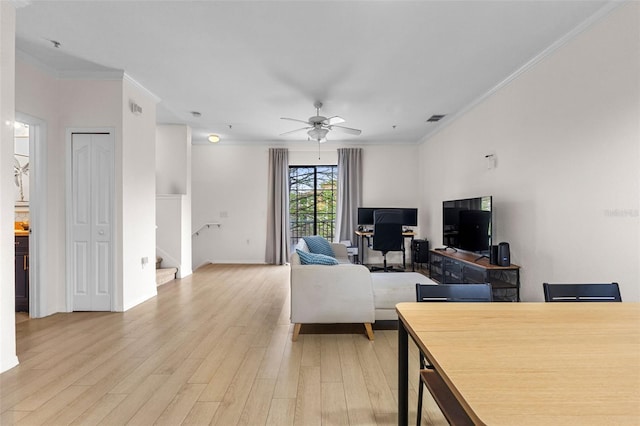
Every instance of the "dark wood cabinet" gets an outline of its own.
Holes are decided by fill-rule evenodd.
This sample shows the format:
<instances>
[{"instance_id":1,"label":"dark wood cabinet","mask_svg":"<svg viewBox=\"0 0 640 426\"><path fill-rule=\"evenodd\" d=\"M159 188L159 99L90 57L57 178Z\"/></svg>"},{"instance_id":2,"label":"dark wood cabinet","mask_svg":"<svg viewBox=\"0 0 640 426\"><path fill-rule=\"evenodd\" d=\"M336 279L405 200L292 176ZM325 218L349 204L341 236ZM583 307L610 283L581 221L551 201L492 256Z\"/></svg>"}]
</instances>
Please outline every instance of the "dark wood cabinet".
<instances>
[{"instance_id":1,"label":"dark wood cabinet","mask_svg":"<svg viewBox=\"0 0 640 426\"><path fill-rule=\"evenodd\" d=\"M440 283L491 283L494 301L520 301L520 266L513 264L506 266L491 265L486 257L479 258L476 254L461 252L447 252L443 250L430 250L430 278Z\"/></svg>"},{"instance_id":2,"label":"dark wood cabinet","mask_svg":"<svg viewBox=\"0 0 640 426\"><path fill-rule=\"evenodd\" d=\"M15 312L28 312L29 310L29 236L15 236Z\"/></svg>"}]
</instances>

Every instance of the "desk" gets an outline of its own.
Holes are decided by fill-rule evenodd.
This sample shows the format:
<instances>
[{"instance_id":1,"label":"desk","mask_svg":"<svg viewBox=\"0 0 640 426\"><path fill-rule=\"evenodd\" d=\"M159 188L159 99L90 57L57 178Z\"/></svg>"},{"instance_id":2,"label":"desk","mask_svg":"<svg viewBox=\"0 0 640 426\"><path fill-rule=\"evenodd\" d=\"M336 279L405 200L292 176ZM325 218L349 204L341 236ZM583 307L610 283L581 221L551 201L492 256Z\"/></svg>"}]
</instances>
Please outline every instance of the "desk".
<instances>
[{"instance_id":1,"label":"desk","mask_svg":"<svg viewBox=\"0 0 640 426\"><path fill-rule=\"evenodd\" d=\"M408 334L414 339L475 424L498 425L570 425L640 424L640 303L401 303L395 306L398 313L398 390L398 424L406 426L408 413Z\"/></svg>"},{"instance_id":2,"label":"desk","mask_svg":"<svg viewBox=\"0 0 640 426\"><path fill-rule=\"evenodd\" d=\"M356 230L355 234L357 237L357 245L359 253L359 263L364 265L364 247L365 249L364 238L368 239L374 236L373 231L360 231ZM409 246L410 251L411 249L413 240L415 236L415 231L409 231L402 234L405 239L409 238L411 240ZM412 253L410 253L411 257L411 263L412 271L415 271L414 266L414 261ZM406 243L405 245L405 251L406 249Z\"/></svg>"}]
</instances>

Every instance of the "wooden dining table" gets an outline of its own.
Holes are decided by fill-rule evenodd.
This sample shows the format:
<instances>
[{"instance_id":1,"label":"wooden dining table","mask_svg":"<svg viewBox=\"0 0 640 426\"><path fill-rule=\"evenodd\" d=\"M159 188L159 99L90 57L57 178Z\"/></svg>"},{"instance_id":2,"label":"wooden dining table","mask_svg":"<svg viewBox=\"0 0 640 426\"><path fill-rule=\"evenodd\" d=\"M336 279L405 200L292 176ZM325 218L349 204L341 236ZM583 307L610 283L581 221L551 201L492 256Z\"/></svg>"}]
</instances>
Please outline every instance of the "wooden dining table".
<instances>
[{"instance_id":1,"label":"wooden dining table","mask_svg":"<svg viewBox=\"0 0 640 426\"><path fill-rule=\"evenodd\" d=\"M412 338L432 364L455 398L476 425L640 425L640 303L620 303L401 303L396 306L398 317L398 424L406 425L408 421L408 335Z\"/></svg>"}]
</instances>

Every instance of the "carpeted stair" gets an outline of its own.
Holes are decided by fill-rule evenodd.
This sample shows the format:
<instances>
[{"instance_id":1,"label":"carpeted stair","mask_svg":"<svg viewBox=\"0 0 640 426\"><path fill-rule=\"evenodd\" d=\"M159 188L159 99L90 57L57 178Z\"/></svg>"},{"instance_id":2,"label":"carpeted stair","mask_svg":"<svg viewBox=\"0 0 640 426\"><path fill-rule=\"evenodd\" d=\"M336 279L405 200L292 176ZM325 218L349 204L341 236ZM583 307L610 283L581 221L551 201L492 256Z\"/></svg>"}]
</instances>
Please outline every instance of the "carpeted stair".
<instances>
[{"instance_id":1,"label":"carpeted stair","mask_svg":"<svg viewBox=\"0 0 640 426\"><path fill-rule=\"evenodd\" d=\"M156 261L156 286L160 286L175 279L176 278L177 268L174 267L170 268L162 268L161 266L162 258L157 256Z\"/></svg>"}]
</instances>

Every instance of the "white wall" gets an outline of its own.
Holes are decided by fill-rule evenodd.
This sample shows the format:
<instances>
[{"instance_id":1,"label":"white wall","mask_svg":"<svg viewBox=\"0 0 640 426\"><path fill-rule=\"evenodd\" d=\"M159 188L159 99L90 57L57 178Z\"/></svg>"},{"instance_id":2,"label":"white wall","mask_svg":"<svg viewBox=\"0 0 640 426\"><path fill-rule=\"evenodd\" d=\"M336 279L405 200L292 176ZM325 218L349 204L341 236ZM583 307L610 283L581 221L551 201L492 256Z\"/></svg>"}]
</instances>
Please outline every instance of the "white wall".
<instances>
[{"instance_id":1,"label":"white wall","mask_svg":"<svg viewBox=\"0 0 640 426\"><path fill-rule=\"evenodd\" d=\"M60 264L57 268L61 284L51 289L56 292L48 295L51 301L56 301L56 309L52 312L68 311L73 308L67 304L66 274L65 270L66 214L65 200L67 196L66 191L65 172L68 165L67 150L69 142L66 133L70 128L92 129L111 128L115 129L115 194L116 214L114 218L114 232L111 242L118 247L122 237L121 225L117 213L121 207L121 191L119 183L122 169L121 162L117 160L121 152L122 138L122 81L65 80L61 79L53 82L57 87L53 112L46 120L59 122L58 134L48 141L48 173L55 176L48 184L49 212L55 212L52 217L56 222L49 224L47 240L54 249ZM120 301L122 288L120 251L116 247L115 272L115 299ZM54 260L47 257L52 253L47 252L42 260L49 264ZM121 306L116 302L115 310L122 310ZM36 98L33 102L38 103L40 99ZM21 92L16 93L21 97Z\"/></svg>"},{"instance_id":2,"label":"white wall","mask_svg":"<svg viewBox=\"0 0 640 426\"><path fill-rule=\"evenodd\" d=\"M181 244L182 238L181 234L182 206L182 194L174 195L156 195L156 254L162 258L162 268L179 267L181 254Z\"/></svg>"},{"instance_id":3,"label":"white wall","mask_svg":"<svg viewBox=\"0 0 640 426\"><path fill-rule=\"evenodd\" d=\"M58 289L64 289L65 270L64 245L65 232L64 217L64 197L65 176L64 172L65 154L63 140L64 129L60 130L58 115L58 85L55 79L21 60L16 60L16 98L15 107L17 112L25 113L38 118L45 124L47 147L31 155L46 152L46 158L35 158L38 164L46 163L46 176L37 182L45 187L38 190L38 194L44 194L46 210L41 216L42 227L31 232L40 234L44 243L39 251L40 257L37 261L41 276L46 278L47 284L40 286L37 310L42 317L65 309L64 292Z\"/></svg>"},{"instance_id":4,"label":"white wall","mask_svg":"<svg viewBox=\"0 0 640 426\"><path fill-rule=\"evenodd\" d=\"M122 237L118 260L122 263L122 309L126 310L156 295L155 268L155 250L156 244L155 213L156 175L155 170L156 158L155 154L156 128L156 100L146 91L125 78L123 86L123 94L119 110L123 115L123 129L121 151L115 163L121 163L121 185L116 184L116 192L121 191L122 196L121 215ZM136 115L130 112L129 105L132 100L142 107L142 114ZM141 262L144 257L149 262L145 265Z\"/></svg>"},{"instance_id":5,"label":"white wall","mask_svg":"<svg viewBox=\"0 0 640 426\"><path fill-rule=\"evenodd\" d=\"M16 62L16 93L15 110L38 118L46 124L46 158L38 158L37 162L45 162L47 175L43 182L46 187L39 193L46 194L46 202L47 209L44 213L44 224L41 229L34 231L42 233L44 246L40 252L39 267L46 272L46 282L40 286L39 310L42 316L66 311L65 243L66 239L65 204L66 194L65 184L66 152L66 128L116 127L116 141L120 140L122 116L120 106L122 95L122 82L114 81L60 80L53 77L46 72L18 58Z\"/></svg>"},{"instance_id":6,"label":"white wall","mask_svg":"<svg viewBox=\"0 0 640 426\"><path fill-rule=\"evenodd\" d=\"M337 149L342 146L332 143L324 143L320 145L320 152L318 149L318 144L311 142L303 143L301 145L290 144L287 149L289 150L289 164L292 166L303 166L308 165L312 166L323 165L337 165L338 158Z\"/></svg>"},{"instance_id":7,"label":"white wall","mask_svg":"<svg viewBox=\"0 0 640 426\"><path fill-rule=\"evenodd\" d=\"M47 126L47 148L46 152L47 174L46 184L47 204L45 235L46 246L40 259L47 271L46 283L41 290L41 314L46 315L71 309L66 304L65 243L66 238L65 207L66 129L71 128L114 128L116 144L115 161L115 230L113 242L116 247L115 272L115 310L124 310L155 295L155 99L136 85L122 79L110 80L66 80L53 77L47 72L18 58L16 62L16 110L41 119ZM128 104L131 98L143 107L143 115L131 115ZM141 257L148 257L150 266L142 268Z\"/></svg>"},{"instance_id":8,"label":"white wall","mask_svg":"<svg viewBox=\"0 0 640 426\"><path fill-rule=\"evenodd\" d=\"M156 129L156 147L157 157L164 157L165 161L156 163L156 182L165 182L156 187L157 194L156 199L156 253L163 258L162 267L178 267L178 279L192 274L191 184L191 130L189 126L183 125L158 125ZM177 190L179 185L168 183L181 181L184 176L183 193L165 192ZM168 158L176 158L175 162L167 161Z\"/></svg>"},{"instance_id":9,"label":"white wall","mask_svg":"<svg viewBox=\"0 0 640 426\"><path fill-rule=\"evenodd\" d=\"M364 177L363 192L363 202L365 206L378 207L417 207L420 197L417 175L419 164L419 145L397 145L392 143L388 145L378 145L368 146L363 149L363 173Z\"/></svg>"},{"instance_id":10,"label":"white wall","mask_svg":"<svg viewBox=\"0 0 640 426\"><path fill-rule=\"evenodd\" d=\"M193 145L192 150L192 183L193 187L192 204L192 223L194 232L204 224L212 222L222 223L220 227L205 228L198 235L193 237L193 267L197 268L205 263L265 263L268 148L264 146L241 145L237 146L217 144L219 145Z\"/></svg>"},{"instance_id":11,"label":"white wall","mask_svg":"<svg viewBox=\"0 0 640 426\"><path fill-rule=\"evenodd\" d=\"M15 10L12 4L8 2L0 2L0 95L0 151L0 215L4 220L0 222L0 373L17 365L15 334L15 281L13 261L15 254L13 229L12 220L6 220L13 217L14 204L12 183L13 157L14 112L15 92Z\"/></svg>"},{"instance_id":12,"label":"white wall","mask_svg":"<svg viewBox=\"0 0 640 426\"><path fill-rule=\"evenodd\" d=\"M192 139L192 135L191 128L187 126L186 143L185 149L186 151L186 173L187 177L186 188L186 192L182 199L182 215L180 223L181 231L181 252L180 265L178 277L182 278L192 274L193 261L192 256L192 147L191 143Z\"/></svg>"},{"instance_id":13,"label":"white wall","mask_svg":"<svg viewBox=\"0 0 640 426\"><path fill-rule=\"evenodd\" d=\"M394 207L419 208L420 198L418 173L419 167L419 145L397 145L392 143L388 145L378 145L368 146L363 149L363 207ZM379 264L383 263L383 257L380 252L365 248L364 258L366 263ZM388 252L386 261L396 264L402 264L402 254L398 252ZM418 227L412 227L416 233L416 238L421 238L423 227L419 216ZM407 268L410 264L409 240L405 240L406 248L406 256Z\"/></svg>"},{"instance_id":14,"label":"white wall","mask_svg":"<svg viewBox=\"0 0 640 426\"><path fill-rule=\"evenodd\" d=\"M443 200L493 194L495 242L509 241L513 262L522 266L522 300L527 301L542 301L542 282L620 282L623 301L640 301L639 246L640 153L639 149L640 85L640 3L629 2L534 66L491 97L424 143L421 148L422 212L426 214L427 232L435 246L441 245L441 206ZM484 156L494 152L497 157L497 168L488 171Z\"/></svg>"},{"instance_id":15,"label":"white wall","mask_svg":"<svg viewBox=\"0 0 640 426\"><path fill-rule=\"evenodd\" d=\"M54 258L61 263L55 269L59 274L60 284L52 288L47 297L50 303L55 302L55 306L50 313L68 311L72 310L66 287L66 201L67 197L65 175L69 162L67 151L70 142L67 138L67 129L99 129L110 128L115 129L115 194L116 214L114 218L114 231L111 243L118 247L122 234L117 212L120 208L121 192L119 184L121 170L121 163L118 159L122 143L122 114L121 110L122 88L122 81L67 80L59 79L52 82L57 88L53 104L54 108L46 121L58 121L58 134L48 141L47 162L49 166L48 173L54 175L52 180L48 183L48 206L53 218L46 231L48 244L54 248L55 252L44 252L42 261L49 265L55 260L48 255L55 253ZM114 292L116 300L115 310L123 310L120 303L122 290L121 261L118 256L121 252L116 247ZM30 100L36 104L41 101L37 98ZM17 96L22 97L21 92L17 92ZM30 108L24 112L30 113Z\"/></svg>"},{"instance_id":16,"label":"white wall","mask_svg":"<svg viewBox=\"0 0 640 426\"><path fill-rule=\"evenodd\" d=\"M187 190L187 150L185 146L186 140L186 133L188 129L186 125L158 125L156 132L156 190L157 194L186 194Z\"/></svg>"},{"instance_id":17,"label":"white wall","mask_svg":"<svg viewBox=\"0 0 640 426\"><path fill-rule=\"evenodd\" d=\"M201 225L208 222L219 222L222 226L202 230L199 236L193 237L193 266L198 267L205 263L265 263L268 147L247 145L193 145L193 223L194 231ZM419 207L417 145L379 146L363 146L363 177L365 182L363 200L364 204L395 207ZM319 160L317 144L289 144L289 164L294 165L316 165L337 164L337 148L354 145L322 144ZM379 260L374 253L373 261Z\"/></svg>"}]
</instances>

